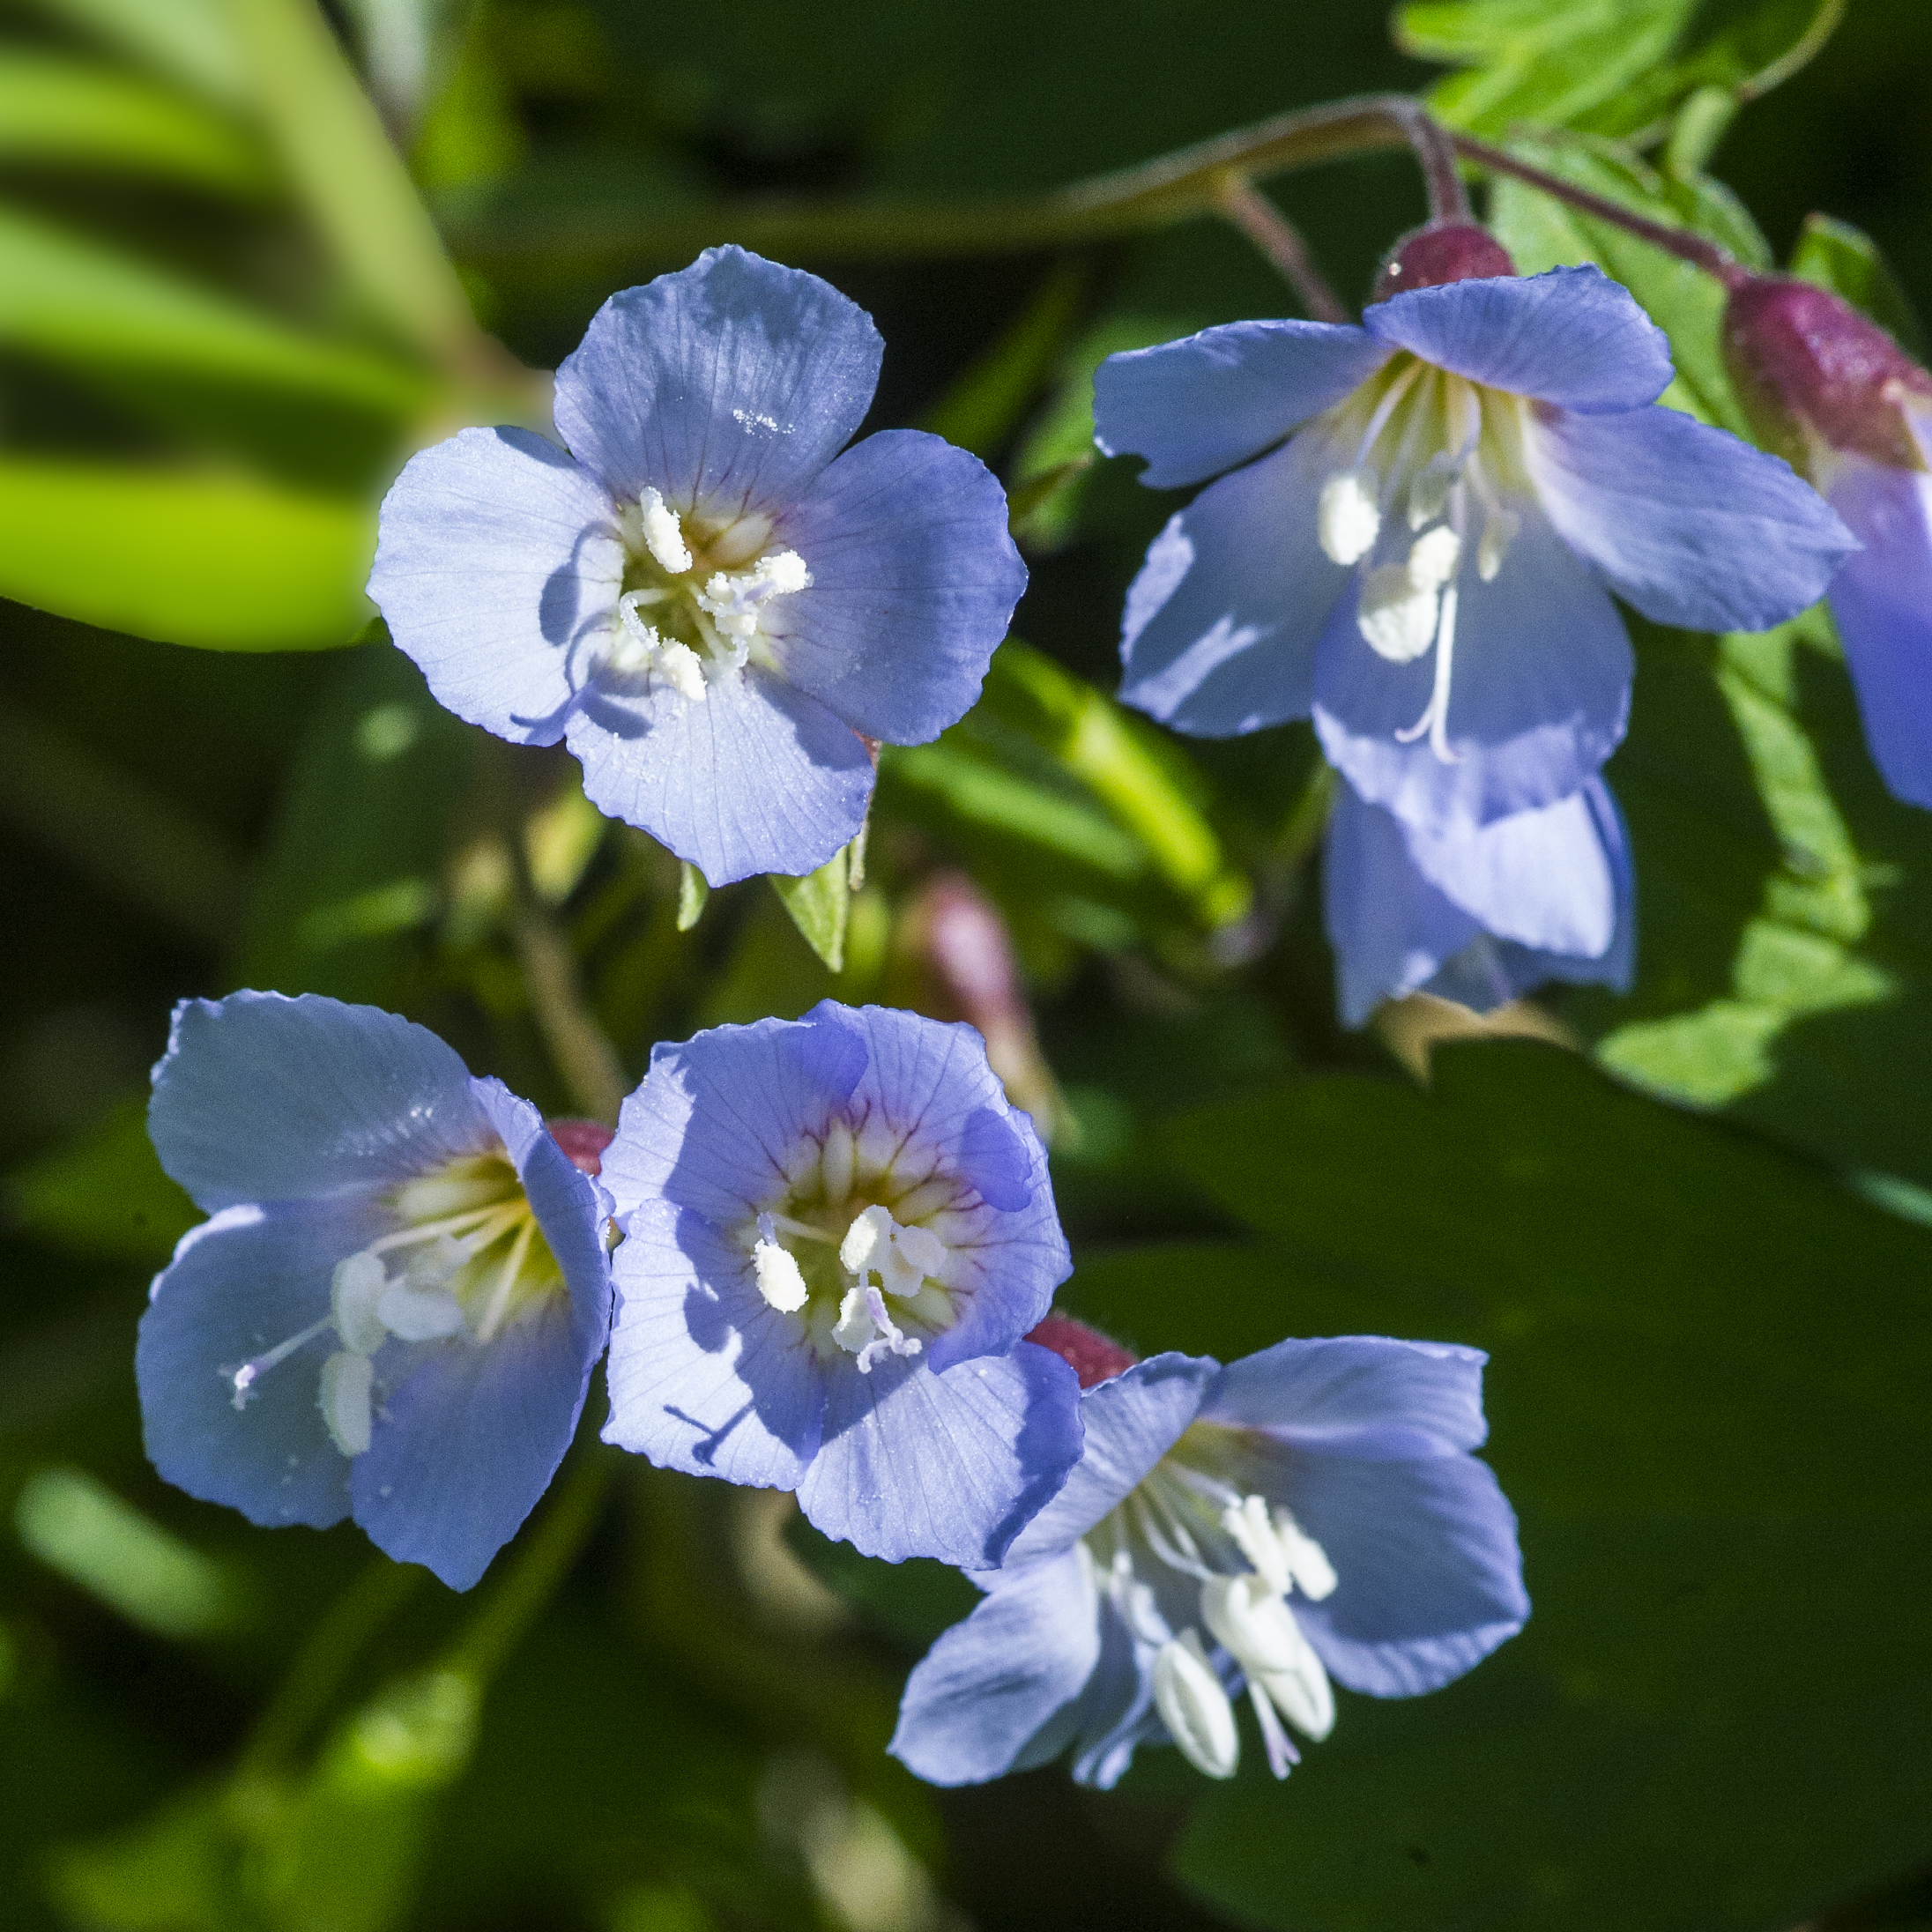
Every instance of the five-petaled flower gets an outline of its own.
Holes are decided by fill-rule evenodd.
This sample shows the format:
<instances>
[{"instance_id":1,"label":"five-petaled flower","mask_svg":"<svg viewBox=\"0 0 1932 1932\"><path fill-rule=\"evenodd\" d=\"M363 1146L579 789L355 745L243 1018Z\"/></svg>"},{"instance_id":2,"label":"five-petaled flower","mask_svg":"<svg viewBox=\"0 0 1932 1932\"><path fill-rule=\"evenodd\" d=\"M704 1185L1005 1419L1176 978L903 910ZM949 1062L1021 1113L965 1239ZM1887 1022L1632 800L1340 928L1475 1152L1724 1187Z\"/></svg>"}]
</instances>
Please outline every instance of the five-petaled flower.
<instances>
[{"instance_id":1,"label":"five-petaled flower","mask_svg":"<svg viewBox=\"0 0 1932 1932\"><path fill-rule=\"evenodd\" d=\"M1066 1483L1014 1542L972 1615L941 1637L908 1681L892 1751L928 1781L955 1786L1042 1765L1072 1746L1075 1778L1105 1788L1122 1776L1138 1743L1172 1742L1207 1775L1231 1776L1240 1750L1233 1698L1245 1684L1276 1777L1299 1757L1282 1720L1312 1740L1326 1736L1335 1715L1331 1681L1381 1698L1423 1694L1457 1678L1517 1631L1528 1615L1513 1515L1490 1470L1469 1453L1485 1439L1478 1350L1367 1337L1286 1341L1224 1368L1212 1359L1167 1353L1142 1362L1062 1316L1037 1333L1081 1370L1086 1451Z\"/></svg>"},{"instance_id":2,"label":"five-petaled flower","mask_svg":"<svg viewBox=\"0 0 1932 1932\"><path fill-rule=\"evenodd\" d=\"M148 1126L162 1165L212 1217L184 1237L140 1322L136 1364L148 1453L163 1477L201 1499L234 1506L259 1525L327 1527L350 1514L392 1558L424 1564L456 1589L472 1586L543 1493L572 1438L591 1370L606 1341L611 1297L605 1240L609 1203L598 1182L571 1161L532 1107L493 1079L472 1079L453 1050L424 1029L386 1012L318 997L242 992L219 1001L182 1001L155 1077Z\"/></svg>"},{"instance_id":3,"label":"five-petaled flower","mask_svg":"<svg viewBox=\"0 0 1932 1932\"><path fill-rule=\"evenodd\" d=\"M1237 322L1161 346L1109 357L1096 375L1096 427L1102 449L1148 457L1142 481L1164 487L1213 480L1156 539L1127 598L1123 699L1185 732L1230 736L1312 714L1325 752L1364 798L1421 827L1476 826L1571 796L1601 767L1626 725L1632 658L1611 591L1657 621L1703 628L1762 628L1817 599L1854 541L1830 509L1783 462L1654 402L1673 373L1665 338L1624 290L1589 266L1516 278L1501 249L1475 231L1432 231L1403 248L1400 291L1370 305L1360 328L1290 320ZM1416 271L1438 242L1451 281Z\"/></svg>"},{"instance_id":4,"label":"five-petaled flower","mask_svg":"<svg viewBox=\"0 0 1932 1932\"><path fill-rule=\"evenodd\" d=\"M567 743L583 763L586 792L604 810L645 829L718 885L761 872L802 874L827 861L860 829L873 780L873 740L910 745L932 739L969 709L1025 581L999 483L976 457L921 431L882 431L846 450L873 396L883 346L866 315L817 278L724 246L682 271L611 297L557 373L554 419L569 452L527 431L471 429L412 458L385 500L370 594L440 702L462 717L516 743Z\"/></svg>"},{"instance_id":5,"label":"five-petaled flower","mask_svg":"<svg viewBox=\"0 0 1932 1932\"><path fill-rule=\"evenodd\" d=\"M1070 1267L1040 1145L1027 1115L1009 1106L973 1029L877 1007L852 1009L823 1001L800 1021L722 1027L654 1051L647 1080L626 1102L603 1168L626 1235L613 1262L618 1299L608 1371L613 1411L606 1438L666 1467L792 1490L817 1527L873 1555L988 1565L1061 1482L1081 1451L1077 1378L1057 1355L1020 1339L1043 1317Z\"/></svg>"},{"instance_id":6,"label":"five-petaled flower","mask_svg":"<svg viewBox=\"0 0 1932 1932\"><path fill-rule=\"evenodd\" d=\"M1724 344L1740 395L1761 435L1812 479L1864 547L1835 577L1829 594L1874 760L1893 794L1912 804L1932 808L1932 375L1905 353L1884 330L1827 291L1796 279L1750 277L1732 292L1726 316Z\"/></svg>"},{"instance_id":7,"label":"five-petaled flower","mask_svg":"<svg viewBox=\"0 0 1932 1932\"><path fill-rule=\"evenodd\" d=\"M1324 919L1335 957L1339 1007L1346 1026L1362 1026L1379 1002L1423 990L1485 1013L1550 980L1604 984L1625 991L1634 967L1633 879L1627 838L1613 798L1601 777L1593 777L1568 798L1476 828L1443 831L1410 825L1341 786L1328 826L1323 859Z\"/></svg>"}]
</instances>

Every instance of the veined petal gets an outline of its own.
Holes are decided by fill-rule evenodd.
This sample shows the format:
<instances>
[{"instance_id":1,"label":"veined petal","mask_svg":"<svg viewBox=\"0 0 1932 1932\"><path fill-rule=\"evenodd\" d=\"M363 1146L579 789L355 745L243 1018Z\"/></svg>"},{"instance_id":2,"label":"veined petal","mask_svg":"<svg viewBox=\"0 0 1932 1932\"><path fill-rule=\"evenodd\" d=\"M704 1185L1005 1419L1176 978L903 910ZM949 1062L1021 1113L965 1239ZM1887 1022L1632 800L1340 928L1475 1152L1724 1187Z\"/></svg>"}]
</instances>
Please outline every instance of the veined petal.
<instances>
[{"instance_id":1,"label":"veined petal","mask_svg":"<svg viewBox=\"0 0 1932 1932\"><path fill-rule=\"evenodd\" d=\"M1319 494L1335 458L1329 441L1312 429L1274 452L1215 482L1172 519L1155 541L1128 593L1124 620L1122 700L1179 731L1200 736L1233 736L1309 714L1316 645L1351 576L1321 552L1318 529Z\"/></svg>"},{"instance_id":2,"label":"veined petal","mask_svg":"<svg viewBox=\"0 0 1932 1932\"><path fill-rule=\"evenodd\" d=\"M1364 329L1381 345L1409 350L1425 360L1482 384L1586 412L1628 411L1653 401L1672 378L1668 340L1625 289L1593 265L1558 267L1535 276L1471 279L1401 293L1364 311Z\"/></svg>"},{"instance_id":3,"label":"veined petal","mask_svg":"<svg viewBox=\"0 0 1932 1932\"><path fill-rule=\"evenodd\" d=\"M1932 808L1932 475L1881 466L1858 457L1847 457L1831 487L1831 502L1865 548L1848 561L1831 585L1830 604L1840 634L1872 756L1891 792L1910 804Z\"/></svg>"},{"instance_id":4,"label":"veined petal","mask_svg":"<svg viewBox=\"0 0 1932 1932\"><path fill-rule=\"evenodd\" d=\"M1430 702L1436 672L1434 651L1408 664L1390 664L1369 647L1358 630L1352 592L1336 606L1316 653L1314 717L1324 750L1363 796L1417 827L1469 829L1557 801L1577 791L1614 750L1626 728L1633 659L1624 628L1607 593L1533 505L1524 502L1521 525L1501 570L1488 583L1467 568L1460 573L1446 740L1455 762L1444 762L1423 736L1404 744L1395 733L1413 728Z\"/></svg>"},{"instance_id":5,"label":"veined petal","mask_svg":"<svg viewBox=\"0 0 1932 1932\"><path fill-rule=\"evenodd\" d=\"M1090 1568L1078 1549L1007 1576L968 1617L941 1636L908 1678L890 1751L920 1778L940 1787L976 1783L1048 1762L1072 1741L1080 1722L1082 1695L1100 1661L1099 1606Z\"/></svg>"},{"instance_id":6,"label":"veined petal","mask_svg":"<svg viewBox=\"0 0 1932 1932\"><path fill-rule=\"evenodd\" d=\"M219 1001L185 999L175 1010L167 1052L155 1068L148 1127L164 1169L206 1209L249 1202L316 1198L379 1189L487 1143L491 1130L460 1057L433 1033L395 1014L320 996L242 991Z\"/></svg>"},{"instance_id":7,"label":"veined petal","mask_svg":"<svg viewBox=\"0 0 1932 1932\"><path fill-rule=\"evenodd\" d=\"M1528 1615L1514 1515L1488 1467L1470 1457L1442 1456L1401 1461L1371 1461L1304 1451L1286 1460L1285 1499L1299 1524L1327 1552L1339 1579L1335 1591L1318 1602L1296 1601L1295 1616L1326 1668L1342 1684L1371 1696L1419 1695L1454 1680L1520 1629Z\"/></svg>"},{"instance_id":8,"label":"veined petal","mask_svg":"<svg viewBox=\"0 0 1932 1932\"><path fill-rule=\"evenodd\" d=\"M1026 570L1007 530L1006 494L980 459L929 434L903 430L877 433L837 457L777 523L774 540L799 552L813 575L810 587L773 602L763 619L766 635L786 676L858 731L888 743L910 746L933 739L970 710L1026 582Z\"/></svg>"},{"instance_id":9,"label":"veined petal","mask_svg":"<svg viewBox=\"0 0 1932 1932\"><path fill-rule=\"evenodd\" d=\"M1482 1371L1488 1358L1481 1350L1453 1344L1408 1341L1373 1335L1287 1341L1229 1364L1202 1409L1202 1420L1261 1430L1297 1448L1378 1461L1453 1454L1479 1448L1489 1433L1482 1406Z\"/></svg>"},{"instance_id":10,"label":"veined petal","mask_svg":"<svg viewBox=\"0 0 1932 1932\"><path fill-rule=\"evenodd\" d=\"M680 514L693 508L719 520L753 510L773 516L798 498L858 430L876 386L883 345L868 316L821 279L729 246L708 249L688 268L613 296L598 309L580 346L558 368L554 417L569 448L623 500L656 487Z\"/></svg>"},{"instance_id":11,"label":"veined petal","mask_svg":"<svg viewBox=\"0 0 1932 1932\"><path fill-rule=\"evenodd\" d=\"M555 445L527 430L472 428L412 457L383 502L378 549L368 587L397 644L419 665L437 701L458 716L515 743L551 744L562 735L566 713L583 673L577 647L587 630L604 622L618 600L625 565L612 499L598 478Z\"/></svg>"},{"instance_id":12,"label":"veined petal","mask_svg":"<svg viewBox=\"0 0 1932 1932\"><path fill-rule=\"evenodd\" d=\"M1543 509L1566 543L1594 566L1613 590L1657 622L1704 629L1762 629L1791 617L1819 598L1857 541L1830 507L1782 461L1673 410L1654 405L1614 416L1582 415L1558 409L1532 415L1526 434L1525 453Z\"/></svg>"},{"instance_id":13,"label":"veined petal","mask_svg":"<svg viewBox=\"0 0 1932 1932\"><path fill-rule=\"evenodd\" d=\"M968 1568L987 1568L1000 1562L1015 1535L1059 1488L1081 1452L1078 1380L1069 1365L1047 1349L1022 1341L1006 1356L979 1356L939 1375L915 1358L888 1357L866 1375L843 1364L828 1376L823 1440L797 1490L801 1508L821 1532L890 1562L923 1556Z\"/></svg>"},{"instance_id":14,"label":"veined petal","mask_svg":"<svg viewBox=\"0 0 1932 1932\"><path fill-rule=\"evenodd\" d=\"M1139 480L1152 487L1170 487L1199 482L1252 457L1348 395L1386 361L1389 352L1364 329L1299 320L1252 320L1214 327L1175 342L1108 356L1093 379L1096 442L1105 455L1136 454L1149 459Z\"/></svg>"},{"instance_id":15,"label":"veined petal","mask_svg":"<svg viewBox=\"0 0 1932 1932\"><path fill-rule=\"evenodd\" d=\"M1191 1357L1170 1352L1144 1360L1081 1393L1080 1404L1084 1445L1081 1459L1063 1487L1015 1538L1009 1557L1015 1564L1066 1547L1103 1519L1141 1482L1195 1420L1222 1371L1211 1357Z\"/></svg>"},{"instance_id":16,"label":"veined petal","mask_svg":"<svg viewBox=\"0 0 1932 1932\"><path fill-rule=\"evenodd\" d=\"M383 1215L364 1198L230 1207L184 1236L168 1267L157 1276L138 1330L136 1363L146 1452L163 1478L197 1498L236 1508L258 1525L328 1527L350 1513L349 1461L333 1445L318 1406L318 1378L323 1361L338 1343L325 1334L259 1377L241 1409L235 1407L232 1371L328 1317L334 1264L364 1246L383 1226Z\"/></svg>"},{"instance_id":17,"label":"veined petal","mask_svg":"<svg viewBox=\"0 0 1932 1932\"><path fill-rule=\"evenodd\" d=\"M813 1357L801 1322L767 1305L752 1279L749 1255L724 1241L697 1215L655 1200L633 1212L612 1266L619 1297L606 1371L613 1408L603 1439L646 1456L658 1466L760 1487L795 1488L819 1447L826 1377Z\"/></svg>"},{"instance_id":18,"label":"veined petal","mask_svg":"<svg viewBox=\"0 0 1932 1932\"><path fill-rule=\"evenodd\" d=\"M813 698L756 665L714 679L702 702L687 699L661 680L635 695L594 688L570 714L567 727L568 747L583 764L585 793L601 810L649 832L718 887L762 872L801 876L829 860L862 825L874 777L871 758L858 733Z\"/></svg>"}]
</instances>

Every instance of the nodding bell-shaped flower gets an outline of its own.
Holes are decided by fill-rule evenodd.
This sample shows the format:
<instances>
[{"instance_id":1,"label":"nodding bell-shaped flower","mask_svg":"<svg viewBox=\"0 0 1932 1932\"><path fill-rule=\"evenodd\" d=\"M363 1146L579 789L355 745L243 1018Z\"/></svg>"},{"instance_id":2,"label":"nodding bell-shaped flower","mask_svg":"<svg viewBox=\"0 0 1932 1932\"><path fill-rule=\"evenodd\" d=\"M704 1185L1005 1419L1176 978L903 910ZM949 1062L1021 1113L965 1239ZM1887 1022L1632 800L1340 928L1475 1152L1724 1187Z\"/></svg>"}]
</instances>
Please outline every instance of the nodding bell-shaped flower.
<instances>
[{"instance_id":1,"label":"nodding bell-shaped flower","mask_svg":"<svg viewBox=\"0 0 1932 1932\"><path fill-rule=\"evenodd\" d=\"M1123 699L1186 733L1228 737L1312 715L1326 754L1365 799L1421 828L1477 827L1572 796L1598 770L1625 730L1632 659L1611 592L1661 622L1708 628L1763 628L1814 602L1854 542L1832 511L1784 463L1654 402L1672 375L1666 339L1623 288L1590 266L1518 278L1505 250L1477 227L1445 223L1407 237L1390 257L1360 328L1293 320L1240 322L1103 361L1095 378L1096 439L1103 451L1146 457L1141 481L1160 487L1208 484L1153 544L1125 607Z\"/></svg>"},{"instance_id":2,"label":"nodding bell-shaped flower","mask_svg":"<svg viewBox=\"0 0 1932 1932\"><path fill-rule=\"evenodd\" d=\"M1825 288L1787 278L1748 277L1730 294L1722 333L1727 360L1738 392L1760 435L1813 480L1863 546L1833 579L1829 594L1873 757L1892 793L1908 803L1932 809L1932 375L1906 353L1885 331Z\"/></svg>"},{"instance_id":3,"label":"nodding bell-shaped flower","mask_svg":"<svg viewBox=\"0 0 1932 1932\"><path fill-rule=\"evenodd\" d=\"M975 1030L903 1012L821 1002L800 1021L722 1027L655 1050L647 1080L626 1103L603 1169L626 1234L613 1262L619 1300L608 1372L613 1407L606 1438L683 1472L793 1490L820 1530L893 1561L917 1555L978 1567L997 1562L1021 1527L1059 1487L1081 1451L1077 1377L1052 1350L1023 1341L1070 1269L1041 1147L1026 1114L1010 1107Z\"/></svg>"},{"instance_id":4,"label":"nodding bell-shaped flower","mask_svg":"<svg viewBox=\"0 0 1932 1932\"><path fill-rule=\"evenodd\" d=\"M212 1216L182 1239L140 1323L136 1364L146 1446L161 1475L195 1497L237 1508L259 1525L327 1527L350 1515L396 1560L425 1564L454 1589L472 1586L541 1496L570 1441L610 1320L606 1197L594 1176L608 1130L584 1121L546 1126L537 1111L492 1079L474 1079L444 1042L399 1016L324 998L248 992L178 1007L167 1053L155 1068L148 1126L162 1165Z\"/></svg>"},{"instance_id":5,"label":"nodding bell-shaped flower","mask_svg":"<svg viewBox=\"0 0 1932 1932\"><path fill-rule=\"evenodd\" d=\"M555 424L567 449L521 428L470 429L412 457L384 502L370 595L442 704L516 744L568 743L598 807L646 830L719 885L760 872L803 874L828 860L859 830L873 786L875 744L929 741L969 710L1025 582L1000 486L977 457L922 431L884 430L847 448L873 400L883 346L869 316L821 279L729 246L606 302L556 375Z\"/></svg>"},{"instance_id":6,"label":"nodding bell-shaped flower","mask_svg":"<svg viewBox=\"0 0 1932 1932\"><path fill-rule=\"evenodd\" d=\"M1285 1777L1300 1755L1289 1732L1319 1743L1337 1721L1332 1682L1378 1697L1416 1696L1454 1680L1518 1630L1528 1614L1512 1513L1488 1468L1469 1453L1485 1439L1478 1351L1368 1337L1286 1341L1230 1365L1170 1353L1143 1362L1072 1319L1051 1315L1031 1337L1064 1357L1080 1376L1086 1447L1065 1487L1017 1537L999 1568L976 1578L988 1593L970 1616L941 1637L909 1678L891 1750L919 1776L942 1786L976 1782L1047 1763L1071 1747L1075 1779L1105 1788L1118 1780L1139 1744L1172 1743L1206 1776L1231 1777L1240 1757L1239 1702L1245 1695L1274 1776Z\"/></svg>"}]
</instances>

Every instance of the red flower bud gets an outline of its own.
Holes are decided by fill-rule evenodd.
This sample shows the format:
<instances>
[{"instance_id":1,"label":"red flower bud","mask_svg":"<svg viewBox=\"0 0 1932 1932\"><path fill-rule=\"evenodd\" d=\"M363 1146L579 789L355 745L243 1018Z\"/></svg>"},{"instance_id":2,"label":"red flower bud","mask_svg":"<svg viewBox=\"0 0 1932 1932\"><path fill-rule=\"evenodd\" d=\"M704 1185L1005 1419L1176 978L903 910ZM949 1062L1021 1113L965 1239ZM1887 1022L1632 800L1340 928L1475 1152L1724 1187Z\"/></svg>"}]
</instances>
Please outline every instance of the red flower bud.
<instances>
[{"instance_id":1,"label":"red flower bud","mask_svg":"<svg viewBox=\"0 0 1932 1932\"><path fill-rule=\"evenodd\" d=\"M1508 251L1482 227L1468 222L1444 222L1429 224L1401 237L1383 259L1371 299L1371 305L1410 289L1444 285L1462 279L1513 276L1517 271Z\"/></svg>"},{"instance_id":2,"label":"red flower bud","mask_svg":"<svg viewBox=\"0 0 1932 1932\"><path fill-rule=\"evenodd\" d=\"M1088 1389L1120 1373L1140 1359L1125 1348L1074 1319L1056 1312L1050 1314L1022 1339L1056 1352L1075 1370L1081 1389Z\"/></svg>"},{"instance_id":3,"label":"red flower bud","mask_svg":"<svg viewBox=\"0 0 1932 1932\"><path fill-rule=\"evenodd\" d=\"M1904 412L1908 398L1923 409L1932 405L1932 376L1902 351L1888 333L1832 292L1791 278L1750 277L1732 291L1721 337L1726 360L1742 403L1762 439L1800 468L1816 472L1818 449L1855 451L1891 468L1922 469L1927 466Z\"/></svg>"},{"instance_id":4,"label":"red flower bud","mask_svg":"<svg viewBox=\"0 0 1932 1932\"><path fill-rule=\"evenodd\" d=\"M568 1118L547 1123L552 1137L576 1167L593 1178L600 1174L601 1155L614 1136L613 1128L589 1119Z\"/></svg>"}]
</instances>

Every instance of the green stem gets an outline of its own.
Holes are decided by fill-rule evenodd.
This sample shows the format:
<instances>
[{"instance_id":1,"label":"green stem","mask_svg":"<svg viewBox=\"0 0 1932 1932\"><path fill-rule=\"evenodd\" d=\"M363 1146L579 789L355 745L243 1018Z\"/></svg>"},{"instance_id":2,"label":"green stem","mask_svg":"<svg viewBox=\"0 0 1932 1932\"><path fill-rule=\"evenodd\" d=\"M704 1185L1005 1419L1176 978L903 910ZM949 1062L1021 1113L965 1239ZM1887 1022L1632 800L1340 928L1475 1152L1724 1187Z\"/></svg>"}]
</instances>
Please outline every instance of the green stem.
<instances>
[{"instance_id":1,"label":"green stem","mask_svg":"<svg viewBox=\"0 0 1932 1932\"><path fill-rule=\"evenodd\" d=\"M1513 177L1595 219L1617 226L1659 249L1699 267L1729 288L1735 288L1750 279L1749 274L1724 249L1691 231L1669 227L1650 220L1614 202L1471 137L1453 133L1448 137L1457 152L1487 170Z\"/></svg>"}]
</instances>

